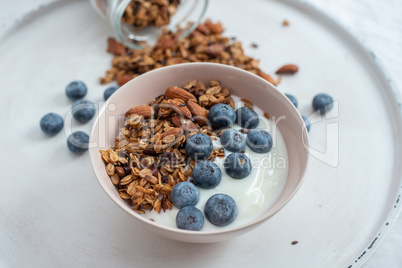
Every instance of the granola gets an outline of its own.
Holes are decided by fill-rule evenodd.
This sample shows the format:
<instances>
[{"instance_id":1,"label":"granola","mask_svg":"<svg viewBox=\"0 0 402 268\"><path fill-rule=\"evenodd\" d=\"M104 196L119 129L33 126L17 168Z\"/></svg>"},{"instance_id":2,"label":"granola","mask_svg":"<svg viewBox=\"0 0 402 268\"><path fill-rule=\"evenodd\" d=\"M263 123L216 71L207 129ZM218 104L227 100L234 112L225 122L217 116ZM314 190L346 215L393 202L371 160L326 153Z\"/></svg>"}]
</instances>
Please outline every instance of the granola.
<instances>
[{"instance_id":1,"label":"granola","mask_svg":"<svg viewBox=\"0 0 402 268\"><path fill-rule=\"evenodd\" d=\"M197 133L203 133L215 140L217 135L212 128L206 125L209 108L218 103L234 103L228 88L223 88L218 80L211 80L208 86L199 81L192 81L181 87L170 87L161 95L152 100L148 104L132 107L126 112L124 126L120 129L120 133L115 139L115 146L107 150L100 150L101 157L105 164L105 169L111 180L119 192L120 197L134 210L142 214L147 210L154 210L158 212L173 209L170 194L173 187L178 183L188 180L196 163L188 156L184 146L187 138ZM214 161L217 157L224 158L224 148L218 149L214 148L207 160Z\"/></svg>"},{"instance_id":2,"label":"granola","mask_svg":"<svg viewBox=\"0 0 402 268\"><path fill-rule=\"evenodd\" d=\"M181 0L132 0L128 6L127 6L122 18L122 22L133 26L135 30L139 30L146 27L151 26L155 26L159 28L166 25L170 23L170 17L174 15Z\"/></svg>"},{"instance_id":3,"label":"granola","mask_svg":"<svg viewBox=\"0 0 402 268\"><path fill-rule=\"evenodd\" d=\"M200 23L194 31L187 37L179 39L180 32L173 33L165 30L154 47L146 45L144 49L139 50L127 48L122 49L120 44L113 39L109 38L108 45L108 51L114 54L111 69L107 70L104 77L100 78L100 83L105 84L115 80L120 86L133 78L152 70L165 66L183 63L194 62L208 62L219 63L234 66L251 72L258 75L276 86L276 81L268 74L262 71L259 67L259 60L253 58L245 54L241 43L234 38L230 38L223 35L224 29L220 22L215 23L207 19L204 23ZM207 97L203 97L203 102L207 103L216 101Z\"/></svg>"}]
</instances>

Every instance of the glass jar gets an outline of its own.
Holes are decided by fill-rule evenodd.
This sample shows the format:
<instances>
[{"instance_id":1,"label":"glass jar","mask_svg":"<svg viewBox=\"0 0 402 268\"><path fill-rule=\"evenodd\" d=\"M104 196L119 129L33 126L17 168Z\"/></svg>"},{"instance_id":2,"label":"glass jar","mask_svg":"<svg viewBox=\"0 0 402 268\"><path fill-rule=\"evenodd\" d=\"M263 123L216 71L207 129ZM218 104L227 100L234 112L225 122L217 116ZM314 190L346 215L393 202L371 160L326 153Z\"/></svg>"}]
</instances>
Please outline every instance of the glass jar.
<instances>
[{"instance_id":1,"label":"glass jar","mask_svg":"<svg viewBox=\"0 0 402 268\"><path fill-rule=\"evenodd\" d=\"M185 37L193 31L201 21L207 8L209 0L181 0L174 15L170 17L169 24L159 28L153 26L149 26L139 30L136 30L132 25L122 22L122 18L125 11L131 0L90 0L95 9L97 10L100 15L109 21L114 31L116 38L125 45L131 48L139 49L143 48L143 42L146 42L150 45L154 45L164 29L167 29L174 32L181 28L179 38Z\"/></svg>"}]
</instances>

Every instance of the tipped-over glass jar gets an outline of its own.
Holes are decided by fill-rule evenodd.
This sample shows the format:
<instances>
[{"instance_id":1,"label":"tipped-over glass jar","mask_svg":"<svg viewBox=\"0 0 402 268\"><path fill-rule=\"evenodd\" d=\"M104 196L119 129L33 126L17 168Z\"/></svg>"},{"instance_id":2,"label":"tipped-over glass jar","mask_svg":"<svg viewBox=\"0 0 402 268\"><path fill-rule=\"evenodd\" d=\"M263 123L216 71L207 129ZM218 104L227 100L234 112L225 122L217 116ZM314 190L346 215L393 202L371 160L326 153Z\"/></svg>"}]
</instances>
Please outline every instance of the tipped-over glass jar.
<instances>
[{"instance_id":1,"label":"tipped-over glass jar","mask_svg":"<svg viewBox=\"0 0 402 268\"><path fill-rule=\"evenodd\" d=\"M179 38L183 38L192 32L200 22L207 8L208 0L90 0L95 8L104 18L108 19L115 33L117 39L125 45L129 47L138 49L143 48L145 42L150 45L154 45L162 32L168 30L174 32L179 32Z\"/></svg>"}]
</instances>

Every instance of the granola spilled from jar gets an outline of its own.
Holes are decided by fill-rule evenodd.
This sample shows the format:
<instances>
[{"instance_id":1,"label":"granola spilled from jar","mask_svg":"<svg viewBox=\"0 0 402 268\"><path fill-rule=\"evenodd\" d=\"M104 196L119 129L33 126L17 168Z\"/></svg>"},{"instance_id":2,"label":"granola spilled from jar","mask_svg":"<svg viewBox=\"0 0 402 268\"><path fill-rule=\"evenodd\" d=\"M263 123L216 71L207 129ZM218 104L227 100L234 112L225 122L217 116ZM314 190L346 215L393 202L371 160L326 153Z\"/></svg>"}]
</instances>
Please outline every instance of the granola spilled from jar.
<instances>
[{"instance_id":1,"label":"granola spilled from jar","mask_svg":"<svg viewBox=\"0 0 402 268\"><path fill-rule=\"evenodd\" d=\"M208 86L199 81L191 81L182 87L175 86L167 88L164 94L157 97L146 104L133 107L126 112L124 124L115 140L115 146L107 150L100 150L101 157L105 165L105 169L111 181L116 187L122 199L137 212L143 214L147 211L154 210L159 213L166 210L171 210L173 206L170 195L172 189L176 184L188 180L196 163L187 154L185 147L185 141L191 136L197 133L203 133L215 140L217 135L210 126L206 125L209 110L214 104L223 103L230 105L234 108L234 102L229 89L222 87L218 80L211 80ZM217 157L224 158L224 148L214 149L206 160L214 161Z\"/></svg>"},{"instance_id":2,"label":"granola spilled from jar","mask_svg":"<svg viewBox=\"0 0 402 268\"><path fill-rule=\"evenodd\" d=\"M180 32L173 33L165 30L154 47L148 46L140 50L126 48L115 40L111 39L108 40L108 51L114 54L112 62L112 68L106 71L104 77L100 78L100 83L105 84L115 80L120 85L144 73L162 67L176 64L192 62L206 62L219 63L234 66L248 71L258 75L275 86L276 82L269 74L262 71L259 67L259 61L245 54L241 42L229 37L223 35L225 29L219 21L215 23L207 19L204 23L200 23L194 31L187 37L179 39Z\"/></svg>"},{"instance_id":3,"label":"granola spilled from jar","mask_svg":"<svg viewBox=\"0 0 402 268\"><path fill-rule=\"evenodd\" d=\"M127 6L122 18L122 22L133 26L135 30L140 30L143 28L150 26L154 26L159 28L163 26L168 25L170 21L170 17L174 15L181 0L132 0L128 6Z\"/></svg>"}]
</instances>

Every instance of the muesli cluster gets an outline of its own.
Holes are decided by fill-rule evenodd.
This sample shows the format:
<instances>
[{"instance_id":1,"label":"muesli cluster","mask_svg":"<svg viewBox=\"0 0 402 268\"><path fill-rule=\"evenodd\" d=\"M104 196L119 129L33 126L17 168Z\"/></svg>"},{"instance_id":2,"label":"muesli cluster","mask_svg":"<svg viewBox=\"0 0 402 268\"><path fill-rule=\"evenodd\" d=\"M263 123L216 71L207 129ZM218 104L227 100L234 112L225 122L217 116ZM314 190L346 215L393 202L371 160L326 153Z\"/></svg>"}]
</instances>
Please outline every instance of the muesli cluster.
<instances>
[{"instance_id":1,"label":"muesli cluster","mask_svg":"<svg viewBox=\"0 0 402 268\"><path fill-rule=\"evenodd\" d=\"M105 76L99 80L103 85L114 80L121 86L131 79L149 71L165 66L176 64L192 62L208 62L219 63L234 66L251 72L260 76L275 85L276 81L271 76L264 72L259 67L259 61L245 54L241 42L223 35L224 28L220 22L215 23L207 19L204 23L200 23L194 31L187 37L179 39L179 32L174 33L166 31L161 35L157 43L154 47L148 46L140 50L131 49L124 46L112 38L108 38L108 52L115 55L112 61L112 68L105 72Z\"/></svg>"},{"instance_id":2,"label":"muesli cluster","mask_svg":"<svg viewBox=\"0 0 402 268\"><path fill-rule=\"evenodd\" d=\"M128 6L127 6L122 18L122 22L133 26L137 30L150 26L154 26L159 28L166 25L170 23L170 17L174 15L181 0L132 0Z\"/></svg>"},{"instance_id":3,"label":"muesli cluster","mask_svg":"<svg viewBox=\"0 0 402 268\"><path fill-rule=\"evenodd\" d=\"M207 123L209 109L216 104L227 104L234 108L234 103L228 88L223 88L217 80L211 80L208 86L199 81L191 81L182 88L176 86L168 88L164 94L154 99L147 104L133 107L126 112L124 126L120 130L120 134L115 140L115 147L105 151L101 149L101 156L106 166L106 171L112 182L117 188L121 197L136 211L143 214L147 210L154 210L158 212L172 208L170 193L175 185L188 179L191 175L196 162L188 154L185 148L185 143L188 138L199 133L207 134L213 141L218 134ZM224 148L218 149L214 148L206 160L214 161L216 157L224 157Z\"/></svg>"}]
</instances>

